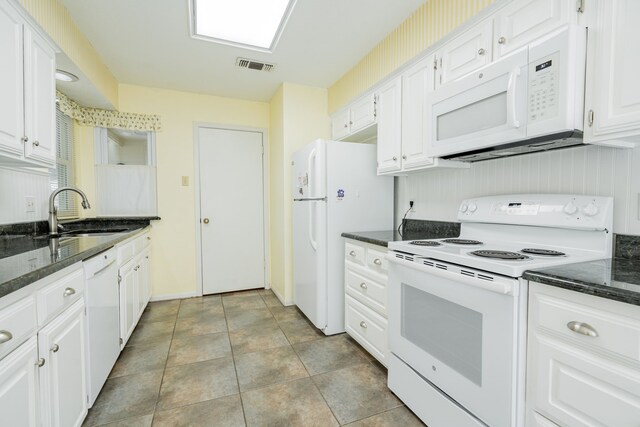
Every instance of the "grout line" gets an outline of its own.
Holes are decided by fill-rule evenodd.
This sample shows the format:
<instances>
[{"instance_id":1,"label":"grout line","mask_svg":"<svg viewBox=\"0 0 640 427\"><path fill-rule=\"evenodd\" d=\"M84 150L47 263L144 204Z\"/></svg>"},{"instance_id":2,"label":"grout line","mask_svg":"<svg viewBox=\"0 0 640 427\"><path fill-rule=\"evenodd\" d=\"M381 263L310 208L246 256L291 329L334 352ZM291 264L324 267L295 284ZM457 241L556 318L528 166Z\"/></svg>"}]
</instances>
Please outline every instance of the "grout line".
<instances>
[{"instance_id":1,"label":"grout line","mask_svg":"<svg viewBox=\"0 0 640 427\"><path fill-rule=\"evenodd\" d=\"M227 317L227 311L224 307L224 302L222 301L223 308L223 312L225 320L231 353L232 363L233 363L236 380L241 407L244 423L246 427L247 422L242 393L239 382L239 378L237 368L235 357L235 353L234 352L230 334L231 332L229 329L229 323Z\"/></svg>"}]
</instances>

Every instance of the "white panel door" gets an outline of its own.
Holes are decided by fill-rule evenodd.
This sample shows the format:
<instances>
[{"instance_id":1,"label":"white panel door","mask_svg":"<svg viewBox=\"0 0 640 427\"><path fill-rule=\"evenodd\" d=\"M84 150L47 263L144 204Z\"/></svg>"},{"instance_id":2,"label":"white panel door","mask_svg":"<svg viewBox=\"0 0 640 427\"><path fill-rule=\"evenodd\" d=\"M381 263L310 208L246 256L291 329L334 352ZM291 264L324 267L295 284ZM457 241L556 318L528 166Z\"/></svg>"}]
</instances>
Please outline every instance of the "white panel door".
<instances>
[{"instance_id":1,"label":"white panel door","mask_svg":"<svg viewBox=\"0 0 640 427\"><path fill-rule=\"evenodd\" d=\"M0 116L0 150L14 157L22 157L24 150L21 139L24 135L23 64L23 25L16 11L6 2L0 2L0 52L2 52L2 66L0 66Z\"/></svg>"},{"instance_id":2,"label":"white panel door","mask_svg":"<svg viewBox=\"0 0 640 427\"><path fill-rule=\"evenodd\" d=\"M36 427L40 424L38 420L39 416L38 397L37 362L38 357L37 348L37 338L34 336L11 353L0 362L0 424L10 426Z\"/></svg>"},{"instance_id":3,"label":"white panel door","mask_svg":"<svg viewBox=\"0 0 640 427\"><path fill-rule=\"evenodd\" d=\"M355 133L374 124L376 120L376 110L375 95L371 94L361 98L352 105L350 109L351 110L349 123L350 127L350 133Z\"/></svg>"},{"instance_id":4,"label":"white panel door","mask_svg":"<svg viewBox=\"0 0 640 427\"><path fill-rule=\"evenodd\" d=\"M339 140L349 135L350 133L349 120L350 122L350 109L347 108L336 113L332 117L332 139Z\"/></svg>"},{"instance_id":5,"label":"white panel door","mask_svg":"<svg viewBox=\"0 0 640 427\"><path fill-rule=\"evenodd\" d=\"M637 21L640 14L640 3L636 0L609 0L594 3L597 20L596 28L589 28L589 35L585 111L587 115L585 126L585 141L592 143L605 143L611 140L616 140L640 142L640 85L638 81L637 71L640 67L640 26ZM590 111L593 111L593 121L590 120Z\"/></svg>"},{"instance_id":6,"label":"white panel door","mask_svg":"<svg viewBox=\"0 0 640 427\"><path fill-rule=\"evenodd\" d=\"M425 106L427 93L433 91L434 79L433 56L429 56L413 66L402 75L402 132L401 136L402 156L402 165L405 170L413 168L431 165L434 161L432 157L427 156L427 139L430 135L426 127L430 122L430 118L426 117L426 110Z\"/></svg>"},{"instance_id":7,"label":"white panel door","mask_svg":"<svg viewBox=\"0 0 640 427\"><path fill-rule=\"evenodd\" d=\"M378 92L377 111L377 168L378 174L400 171L401 167L401 121L402 81L400 76L381 87Z\"/></svg>"},{"instance_id":8,"label":"white panel door","mask_svg":"<svg viewBox=\"0 0 640 427\"><path fill-rule=\"evenodd\" d=\"M199 150L201 257L203 293L209 294L265 287L264 213L263 174L263 136L261 132L209 128L201 127L198 131Z\"/></svg>"}]
</instances>

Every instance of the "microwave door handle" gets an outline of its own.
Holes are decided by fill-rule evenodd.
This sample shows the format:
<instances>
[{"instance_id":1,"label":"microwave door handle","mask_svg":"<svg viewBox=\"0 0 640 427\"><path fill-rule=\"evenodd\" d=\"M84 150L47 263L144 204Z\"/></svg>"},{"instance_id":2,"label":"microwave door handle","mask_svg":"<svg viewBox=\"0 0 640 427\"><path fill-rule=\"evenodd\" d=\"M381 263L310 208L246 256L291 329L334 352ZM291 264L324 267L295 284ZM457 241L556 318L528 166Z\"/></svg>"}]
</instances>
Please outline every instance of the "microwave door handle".
<instances>
[{"instance_id":1,"label":"microwave door handle","mask_svg":"<svg viewBox=\"0 0 640 427\"><path fill-rule=\"evenodd\" d=\"M515 128L519 128L520 126L519 120L517 118L517 105L516 101L517 91L517 80L520 75L520 67L516 68L510 73L507 90L507 110L508 118L507 118L509 127Z\"/></svg>"},{"instance_id":2,"label":"microwave door handle","mask_svg":"<svg viewBox=\"0 0 640 427\"><path fill-rule=\"evenodd\" d=\"M309 221L308 226L308 236L309 242L313 250L317 252L317 243L314 238L314 234L316 213L316 201L308 201L309 209L309 213L308 217Z\"/></svg>"},{"instance_id":3,"label":"microwave door handle","mask_svg":"<svg viewBox=\"0 0 640 427\"><path fill-rule=\"evenodd\" d=\"M307 173L307 179L308 191L309 197L316 197L312 191L312 183L315 178L315 173L311 172L315 163L316 155L316 148L313 148L310 153L308 158Z\"/></svg>"}]
</instances>

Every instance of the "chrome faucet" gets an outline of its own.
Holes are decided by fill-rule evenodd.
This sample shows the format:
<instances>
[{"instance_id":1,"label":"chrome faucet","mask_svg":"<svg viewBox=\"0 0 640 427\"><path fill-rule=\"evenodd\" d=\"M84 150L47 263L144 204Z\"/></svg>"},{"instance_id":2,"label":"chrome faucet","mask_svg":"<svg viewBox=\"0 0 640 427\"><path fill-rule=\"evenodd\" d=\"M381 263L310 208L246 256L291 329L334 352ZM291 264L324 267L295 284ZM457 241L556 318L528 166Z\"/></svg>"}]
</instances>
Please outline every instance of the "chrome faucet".
<instances>
[{"instance_id":1,"label":"chrome faucet","mask_svg":"<svg viewBox=\"0 0 640 427\"><path fill-rule=\"evenodd\" d=\"M71 191L75 192L81 196L82 200L81 204L84 209L90 209L90 204L84 192L77 188L73 187L62 187L53 191L49 198L49 216L48 220L49 230L49 235L58 235L58 226L57 209L54 204L54 201L57 195L64 191Z\"/></svg>"}]
</instances>

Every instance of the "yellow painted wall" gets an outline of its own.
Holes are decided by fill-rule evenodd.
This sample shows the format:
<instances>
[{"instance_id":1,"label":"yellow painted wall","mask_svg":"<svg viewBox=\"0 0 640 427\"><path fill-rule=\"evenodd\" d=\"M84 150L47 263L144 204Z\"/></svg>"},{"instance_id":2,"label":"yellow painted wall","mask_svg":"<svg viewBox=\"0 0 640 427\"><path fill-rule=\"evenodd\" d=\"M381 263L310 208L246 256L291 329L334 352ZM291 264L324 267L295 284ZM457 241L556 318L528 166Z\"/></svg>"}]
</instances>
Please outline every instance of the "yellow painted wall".
<instances>
[{"instance_id":1,"label":"yellow painted wall","mask_svg":"<svg viewBox=\"0 0 640 427\"><path fill-rule=\"evenodd\" d=\"M377 45L354 67L344 75L329 88L329 112L335 111L377 83L461 24L495 1L493 0L429 0Z\"/></svg>"},{"instance_id":2,"label":"yellow painted wall","mask_svg":"<svg viewBox=\"0 0 640 427\"><path fill-rule=\"evenodd\" d=\"M291 171L290 163L293 152L318 138L328 138L330 134L330 122L327 114L328 102L326 89L288 83L284 83L278 90L271 101L271 147L270 152L271 226L271 269L272 287L287 304L293 303L292 222Z\"/></svg>"},{"instance_id":3,"label":"yellow painted wall","mask_svg":"<svg viewBox=\"0 0 640 427\"><path fill-rule=\"evenodd\" d=\"M114 107L118 109L118 83L88 40L73 21L69 13L59 0L19 0L20 3L48 34L62 50L90 80L93 84L108 100Z\"/></svg>"},{"instance_id":4,"label":"yellow painted wall","mask_svg":"<svg viewBox=\"0 0 640 427\"><path fill-rule=\"evenodd\" d=\"M194 123L199 122L263 128L269 128L269 103L257 102L123 84L119 86L120 104L123 111L161 115L163 130L156 135L158 214L162 219L152 223L152 269L153 297L170 295L187 295L196 292L196 257L194 169ZM91 201L95 200L93 128L80 127L76 134L78 138L78 185L86 191ZM190 186L182 186L181 176L189 176ZM93 212L88 212L88 216L95 216Z\"/></svg>"}]
</instances>

